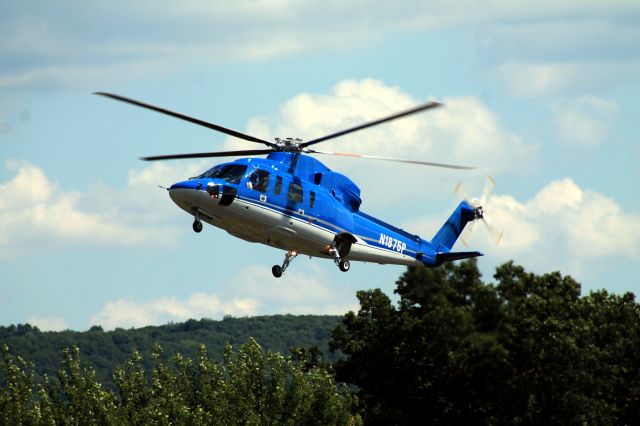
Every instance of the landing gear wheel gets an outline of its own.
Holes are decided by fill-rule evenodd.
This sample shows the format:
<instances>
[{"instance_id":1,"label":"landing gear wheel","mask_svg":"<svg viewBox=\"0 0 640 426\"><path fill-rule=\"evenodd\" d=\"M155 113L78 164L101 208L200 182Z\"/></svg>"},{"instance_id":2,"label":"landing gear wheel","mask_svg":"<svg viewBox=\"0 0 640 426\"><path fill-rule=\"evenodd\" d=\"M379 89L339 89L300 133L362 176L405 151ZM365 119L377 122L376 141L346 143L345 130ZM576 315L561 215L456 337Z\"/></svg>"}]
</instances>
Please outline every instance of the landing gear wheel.
<instances>
[{"instance_id":1,"label":"landing gear wheel","mask_svg":"<svg viewBox=\"0 0 640 426\"><path fill-rule=\"evenodd\" d=\"M283 271L281 266L279 265L274 265L272 268L272 273L274 277L278 278L282 276Z\"/></svg>"},{"instance_id":2,"label":"landing gear wheel","mask_svg":"<svg viewBox=\"0 0 640 426\"><path fill-rule=\"evenodd\" d=\"M202 222L198 220L194 221L192 226L194 231L194 232L199 233L202 231L203 227Z\"/></svg>"},{"instance_id":3,"label":"landing gear wheel","mask_svg":"<svg viewBox=\"0 0 640 426\"><path fill-rule=\"evenodd\" d=\"M339 263L339 268L342 272L346 272L349 271L350 267L350 262L347 260L341 260Z\"/></svg>"}]
</instances>

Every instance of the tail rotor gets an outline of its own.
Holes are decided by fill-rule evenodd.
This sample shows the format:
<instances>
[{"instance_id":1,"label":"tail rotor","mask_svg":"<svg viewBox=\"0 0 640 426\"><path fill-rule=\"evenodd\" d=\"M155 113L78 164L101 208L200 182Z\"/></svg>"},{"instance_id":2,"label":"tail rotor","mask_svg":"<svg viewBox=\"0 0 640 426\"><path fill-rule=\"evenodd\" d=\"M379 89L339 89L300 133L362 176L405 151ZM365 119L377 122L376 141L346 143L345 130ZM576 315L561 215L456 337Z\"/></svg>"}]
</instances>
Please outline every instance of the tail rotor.
<instances>
[{"instance_id":1,"label":"tail rotor","mask_svg":"<svg viewBox=\"0 0 640 426\"><path fill-rule=\"evenodd\" d=\"M463 187L459 181L455 188L455 193L472 206L475 210L475 219L466 227L463 235L460 239L465 246L469 247L468 240L474 232L476 221L481 220L488 232L490 237L496 245L499 245L503 237L503 232L487 214L487 206L492 192L496 184L495 180L491 176L487 175L487 177L482 194L480 198L469 196L468 192Z\"/></svg>"}]
</instances>

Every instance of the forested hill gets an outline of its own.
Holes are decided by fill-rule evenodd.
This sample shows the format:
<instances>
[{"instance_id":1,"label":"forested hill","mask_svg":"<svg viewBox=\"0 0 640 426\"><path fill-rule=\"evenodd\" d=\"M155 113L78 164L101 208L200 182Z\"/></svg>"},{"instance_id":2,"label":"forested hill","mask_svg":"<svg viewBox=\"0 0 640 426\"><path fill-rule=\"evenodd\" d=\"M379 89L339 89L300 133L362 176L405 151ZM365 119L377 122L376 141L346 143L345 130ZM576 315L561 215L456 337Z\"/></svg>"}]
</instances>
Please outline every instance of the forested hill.
<instances>
[{"instance_id":1,"label":"forested hill","mask_svg":"<svg viewBox=\"0 0 640 426\"><path fill-rule=\"evenodd\" d=\"M161 345L165 354L171 355L178 352L185 356L195 357L199 345L204 344L211 359L221 361L224 345L228 343L237 347L252 337L265 349L287 354L292 347L318 346L329 360L335 360L335 355L328 351L328 343L332 331L341 320L341 316L293 315L276 315L241 318L226 317L219 321L207 319L197 320L192 319L185 322L127 330L119 328L107 332L97 325L84 332L68 331L54 332L44 332L28 324L22 325L0 326L0 348L7 344L11 352L19 355L34 364L37 374L45 373L54 378L62 360L62 351L75 345L80 348L83 363L92 366L96 371L98 381L105 384L113 383L111 376L115 367L123 364L136 348L147 362L152 361L150 355L156 343Z\"/></svg>"}]
</instances>

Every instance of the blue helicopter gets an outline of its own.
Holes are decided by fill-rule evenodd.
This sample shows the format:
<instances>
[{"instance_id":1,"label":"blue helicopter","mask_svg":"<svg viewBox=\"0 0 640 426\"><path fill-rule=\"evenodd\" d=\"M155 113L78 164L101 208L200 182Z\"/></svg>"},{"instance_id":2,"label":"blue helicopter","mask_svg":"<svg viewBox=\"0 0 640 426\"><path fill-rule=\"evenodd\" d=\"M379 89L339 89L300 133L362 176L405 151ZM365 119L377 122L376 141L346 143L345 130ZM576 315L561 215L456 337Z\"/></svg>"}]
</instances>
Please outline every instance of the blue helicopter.
<instances>
[{"instance_id":1,"label":"blue helicopter","mask_svg":"<svg viewBox=\"0 0 640 426\"><path fill-rule=\"evenodd\" d=\"M204 222L223 229L233 236L247 241L260 243L286 251L283 263L272 267L273 276L279 278L298 254L332 259L342 272L349 271L351 260L389 264L436 267L445 262L482 256L478 251L451 252L452 248L467 223L484 217L483 207L479 203L466 199L462 201L430 241L414 235L360 211L362 201L359 187L345 175L331 170L315 158L305 154L323 154L374 159L456 169L473 169L471 167L377 156L320 151L309 148L319 143L396 119L441 106L439 102L429 102L402 112L308 141L295 138L278 138L271 142L186 115L111 93L96 92L96 94L148 109L196 124L244 140L265 145L268 149L258 149L151 156L140 158L146 161L218 157L267 155L266 158L241 158L234 161L216 165L200 175L172 185L168 190L170 197L176 205L194 217L193 230L198 233L202 231Z\"/></svg>"}]
</instances>

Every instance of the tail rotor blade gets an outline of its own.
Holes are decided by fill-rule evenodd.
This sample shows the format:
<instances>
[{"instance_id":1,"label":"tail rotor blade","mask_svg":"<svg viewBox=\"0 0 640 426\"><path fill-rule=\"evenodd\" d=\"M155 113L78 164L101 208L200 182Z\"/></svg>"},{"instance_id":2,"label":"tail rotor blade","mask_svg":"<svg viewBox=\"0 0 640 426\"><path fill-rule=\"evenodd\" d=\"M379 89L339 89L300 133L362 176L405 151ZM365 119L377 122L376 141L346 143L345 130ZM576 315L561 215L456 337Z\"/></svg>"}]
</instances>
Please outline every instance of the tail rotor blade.
<instances>
[{"instance_id":1,"label":"tail rotor blade","mask_svg":"<svg viewBox=\"0 0 640 426\"><path fill-rule=\"evenodd\" d=\"M487 218L486 213L482 219L482 220L492 240L493 240L496 245L499 245L502 240L503 236L503 231L496 226Z\"/></svg>"},{"instance_id":2,"label":"tail rotor blade","mask_svg":"<svg viewBox=\"0 0 640 426\"><path fill-rule=\"evenodd\" d=\"M458 182L454 190L455 193L465 201L473 207L476 208L482 205L479 200L475 197L470 196L466 189L462 186L461 182Z\"/></svg>"},{"instance_id":3,"label":"tail rotor blade","mask_svg":"<svg viewBox=\"0 0 640 426\"><path fill-rule=\"evenodd\" d=\"M464 190L460 181L458 181L453 192L465 200L469 198L468 195L468 193Z\"/></svg>"},{"instance_id":4,"label":"tail rotor blade","mask_svg":"<svg viewBox=\"0 0 640 426\"><path fill-rule=\"evenodd\" d=\"M489 175L487 175L487 178L480 200L481 205L485 205L493 190L496 184L495 180Z\"/></svg>"},{"instance_id":5,"label":"tail rotor blade","mask_svg":"<svg viewBox=\"0 0 640 426\"><path fill-rule=\"evenodd\" d=\"M470 247L468 240L471 239L474 232L475 228L476 221L472 221L472 222L468 224L469 225L465 227L463 231L463 235L460 239L462 243L465 247Z\"/></svg>"},{"instance_id":6,"label":"tail rotor blade","mask_svg":"<svg viewBox=\"0 0 640 426\"><path fill-rule=\"evenodd\" d=\"M459 181L454 190L455 193L475 208L482 207L482 215L481 219L491 238L497 246L502 241L503 235L502 230L495 226L487 215L487 202L491 195L492 191L496 184L495 180L491 176L487 175L487 179L480 199L470 196ZM467 241L472 236L477 220L473 220L465 229L464 235L466 239L461 239L463 244L467 247Z\"/></svg>"}]
</instances>

